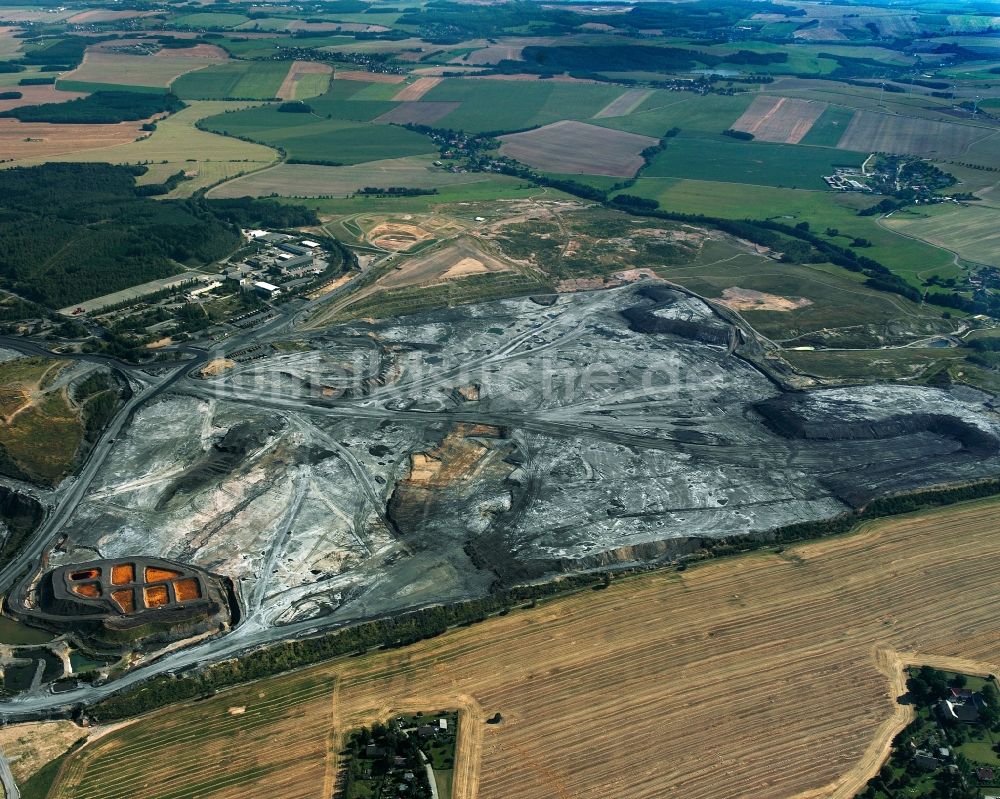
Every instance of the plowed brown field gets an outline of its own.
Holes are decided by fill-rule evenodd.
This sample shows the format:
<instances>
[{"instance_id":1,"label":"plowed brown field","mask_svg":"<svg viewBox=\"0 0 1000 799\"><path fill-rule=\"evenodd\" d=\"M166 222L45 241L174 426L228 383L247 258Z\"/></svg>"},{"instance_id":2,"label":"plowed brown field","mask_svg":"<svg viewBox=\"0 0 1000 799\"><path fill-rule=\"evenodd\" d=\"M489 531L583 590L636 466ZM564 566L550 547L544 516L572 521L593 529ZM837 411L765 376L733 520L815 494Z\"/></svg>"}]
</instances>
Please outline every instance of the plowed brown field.
<instances>
[{"instance_id":1,"label":"plowed brown field","mask_svg":"<svg viewBox=\"0 0 1000 799\"><path fill-rule=\"evenodd\" d=\"M795 546L780 554L759 554L707 563L682 573L664 571L615 581L604 592L587 590L399 650L346 659L219 694L211 700L159 711L84 748L68 761L52 799L237 797L253 786L293 799L328 798L334 761L323 737L332 722L338 735L366 721L407 709L461 708L464 716L455 777L455 799L635 798L721 799L850 797L877 768L892 736L907 720L909 709L898 704L903 663L961 664L962 671L1000 672L1000 501L992 500L875 523L855 535ZM502 725L484 725L484 718L502 712ZM240 716L227 712L232 706L248 707Z\"/></svg>"}]
</instances>

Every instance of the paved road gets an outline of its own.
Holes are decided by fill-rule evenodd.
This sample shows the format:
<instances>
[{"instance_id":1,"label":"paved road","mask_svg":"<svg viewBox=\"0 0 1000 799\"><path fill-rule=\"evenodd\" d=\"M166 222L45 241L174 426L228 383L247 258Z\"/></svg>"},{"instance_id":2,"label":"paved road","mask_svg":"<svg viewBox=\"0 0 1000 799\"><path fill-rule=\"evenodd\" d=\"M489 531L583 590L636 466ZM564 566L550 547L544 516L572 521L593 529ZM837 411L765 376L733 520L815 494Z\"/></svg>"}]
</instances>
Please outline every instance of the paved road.
<instances>
[{"instance_id":1,"label":"paved road","mask_svg":"<svg viewBox=\"0 0 1000 799\"><path fill-rule=\"evenodd\" d=\"M0 749L0 785L2 785L5 799L20 799L20 792L15 781L5 754Z\"/></svg>"},{"instance_id":2,"label":"paved road","mask_svg":"<svg viewBox=\"0 0 1000 799\"><path fill-rule=\"evenodd\" d=\"M77 477L65 481L57 492L57 505L15 559L0 571L0 592L8 592L14 604L23 586L16 583L29 580L44 552L72 517L110 453L116 440L140 407L166 392L213 357L273 340L285 334L315 311L342 296L367 274L357 273L344 287L312 301L294 300L274 307L277 316L259 327L237 333L214 351L188 346L169 349L192 356L164 375L152 376L142 367L102 355L65 355L51 352L40 342L0 336L0 345L29 355L63 357L89 361L128 372L140 388L117 413L93 448ZM69 713L83 705L90 705L155 676L233 657L248 649L271 643L314 635L329 629L364 621L361 617L329 622L311 619L274 628L259 612L260 597L254 597L259 610L246 616L241 624L227 635L174 652L99 687L87 686L63 693L29 692L0 703L0 723ZM212 394L229 398L226 392L218 393L196 382L184 386L184 393L191 395ZM356 475L363 475L367 492L378 494L352 455L347 461ZM337 413L333 408L316 408L316 413ZM244 396L231 399L256 402L256 397ZM362 409L350 408L338 412L354 414ZM280 403L272 402L271 407L280 408ZM0 761L0 782L4 764Z\"/></svg>"},{"instance_id":3,"label":"paved road","mask_svg":"<svg viewBox=\"0 0 1000 799\"><path fill-rule=\"evenodd\" d=\"M118 412L91 450L85 463L76 477L66 481L60 489L57 505L40 527L32 536L16 559L0 570L0 591L7 591L22 573L31 571L28 567L37 561L50 542L68 522L93 482L94 478L112 450L114 442L131 419L137 409L169 389L190 371L201 365L209 356L203 351L196 351L195 356L162 378L144 378L149 383L133 395ZM14 591L10 596L15 597L20 591Z\"/></svg>"},{"instance_id":4,"label":"paved road","mask_svg":"<svg viewBox=\"0 0 1000 799\"><path fill-rule=\"evenodd\" d=\"M72 517L113 448L115 442L139 408L171 389L181 380L221 353L184 345L170 350L192 356L160 377L147 374L147 368L102 355L54 353L42 343L28 339L0 336L0 346L33 356L57 357L92 362L128 373L140 387L116 414L91 450L78 475L65 481L56 492L56 505L16 558L0 570L0 592L9 592L9 601L15 605L25 581L30 579L42 555ZM226 637L171 654L99 688L88 687L58 694L29 692L0 704L0 720L6 721L67 712L80 705L93 703L116 692L160 674L230 657L247 648L319 632L317 622L309 621L274 629L257 617L247 620ZM224 343L225 351L234 351L273 339L283 333L303 315L339 296L338 292L309 302L295 300L275 308L277 316L260 327L238 333ZM0 782L4 781L4 762L0 762Z\"/></svg>"}]
</instances>

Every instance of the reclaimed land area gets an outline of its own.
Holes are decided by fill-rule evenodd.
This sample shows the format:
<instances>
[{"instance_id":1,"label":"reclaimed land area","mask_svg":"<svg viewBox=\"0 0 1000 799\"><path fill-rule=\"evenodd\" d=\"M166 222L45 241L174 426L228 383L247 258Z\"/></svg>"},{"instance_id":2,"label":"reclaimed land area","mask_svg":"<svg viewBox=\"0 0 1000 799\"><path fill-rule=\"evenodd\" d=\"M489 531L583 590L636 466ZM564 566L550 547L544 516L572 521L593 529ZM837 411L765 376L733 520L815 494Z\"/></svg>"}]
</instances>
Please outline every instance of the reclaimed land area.
<instances>
[{"instance_id":1,"label":"reclaimed land area","mask_svg":"<svg viewBox=\"0 0 1000 799\"><path fill-rule=\"evenodd\" d=\"M263 778L290 799L329 797L340 744L348 731L414 708L451 707L462 710L453 797L606 797L627 789L631 797L851 798L879 768L893 737L912 717L912 708L899 703L906 664L924 663L981 674L1000 670L1000 631L997 624L1000 501L994 499L869 523L854 534L692 567L617 579L601 592L587 589L398 650L347 658L155 712L104 736L66 759L50 797L59 799L126 799L140 786L147 799L242 796ZM295 745L257 745L290 737L293 717ZM499 712L501 724L484 723Z\"/></svg>"}]
</instances>

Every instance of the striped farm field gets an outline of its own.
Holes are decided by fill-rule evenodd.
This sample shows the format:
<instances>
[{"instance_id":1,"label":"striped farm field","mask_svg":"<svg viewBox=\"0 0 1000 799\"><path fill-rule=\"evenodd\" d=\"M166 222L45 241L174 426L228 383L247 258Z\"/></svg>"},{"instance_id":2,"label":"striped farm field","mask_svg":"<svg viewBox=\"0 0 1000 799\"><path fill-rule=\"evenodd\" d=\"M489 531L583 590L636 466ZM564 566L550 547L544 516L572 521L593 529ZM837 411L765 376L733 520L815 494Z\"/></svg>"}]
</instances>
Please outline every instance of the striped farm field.
<instances>
[{"instance_id":1,"label":"striped farm field","mask_svg":"<svg viewBox=\"0 0 1000 799\"><path fill-rule=\"evenodd\" d=\"M840 149L909 154L940 158L958 157L966 153L969 147L977 141L990 138L995 131L989 128L867 111L858 111L851 120L837 145Z\"/></svg>"},{"instance_id":2,"label":"striped farm field","mask_svg":"<svg viewBox=\"0 0 1000 799\"><path fill-rule=\"evenodd\" d=\"M771 142L794 144L799 143L811 129L826 108L826 104L800 99L762 95L755 98L749 107L733 126L734 129L752 134L758 139Z\"/></svg>"},{"instance_id":3,"label":"striped farm field","mask_svg":"<svg viewBox=\"0 0 1000 799\"><path fill-rule=\"evenodd\" d=\"M130 726L107 737L86 756L69 761L61 773L59 785L49 795L85 799L109 799L113 797L233 797L251 796L253 786L266 784L288 799L321 796L327 776L327 760L333 728L333 699L335 683L323 674L315 673L291 682L249 685L199 704L191 711L168 714L151 723ZM163 760L165 739L172 756L169 762Z\"/></svg>"},{"instance_id":4,"label":"striped farm field","mask_svg":"<svg viewBox=\"0 0 1000 799\"><path fill-rule=\"evenodd\" d=\"M555 173L605 175L631 178L645 164L641 154L643 150L658 143L654 138L570 120L563 120L534 130L502 136L501 154L514 158L536 168Z\"/></svg>"},{"instance_id":5,"label":"striped farm field","mask_svg":"<svg viewBox=\"0 0 1000 799\"><path fill-rule=\"evenodd\" d=\"M669 571L617 579L603 592L587 589L401 649L332 662L152 713L80 750L67 761L50 799L214 799L269 794L298 799L328 799L338 741L347 730L405 709L459 708L463 714L455 777L454 799L603 799L607 797L699 799L850 798L879 767L894 734L907 722L911 710L895 701L904 688L900 669L907 663L961 664L965 672L1000 672L1000 501L994 499L875 522L850 535ZM483 720L499 711L503 723L487 726Z\"/></svg>"}]
</instances>

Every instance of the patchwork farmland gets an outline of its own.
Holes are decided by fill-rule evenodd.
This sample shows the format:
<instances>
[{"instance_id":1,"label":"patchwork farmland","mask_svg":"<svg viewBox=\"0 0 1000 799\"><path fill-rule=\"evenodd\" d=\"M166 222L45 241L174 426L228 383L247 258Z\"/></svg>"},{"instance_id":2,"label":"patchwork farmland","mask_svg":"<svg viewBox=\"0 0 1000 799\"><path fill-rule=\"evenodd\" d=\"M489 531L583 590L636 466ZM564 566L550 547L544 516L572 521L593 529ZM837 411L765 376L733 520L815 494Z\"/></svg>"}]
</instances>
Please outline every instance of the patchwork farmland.
<instances>
[{"instance_id":1,"label":"patchwork farmland","mask_svg":"<svg viewBox=\"0 0 1000 799\"><path fill-rule=\"evenodd\" d=\"M623 177L632 177L643 165L642 150L659 143L655 138L610 129L573 121L561 121L538 129L501 137L501 154L511 157L542 170L557 173L605 175Z\"/></svg>"},{"instance_id":2,"label":"patchwork farmland","mask_svg":"<svg viewBox=\"0 0 1000 799\"><path fill-rule=\"evenodd\" d=\"M226 799L243 795L255 778L295 799L326 799L337 740L350 729L406 709L463 708L465 737L459 744L454 799L535 799L540 796L594 799L626 791L630 797L684 797L760 799L797 796L848 799L878 768L892 738L912 713L900 703L903 663L959 663L970 673L1000 670L998 573L1000 503L993 500L874 523L855 535L803 544L782 552L711 562L682 573L661 572L615 581L603 592L586 590L399 650L352 658L225 692L208 700L156 712L97 741L68 759L52 799L127 799L139 789L147 799ZM490 727L482 721L499 711L504 723Z\"/></svg>"},{"instance_id":3,"label":"patchwork farmland","mask_svg":"<svg viewBox=\"0 0 1000 799\"><path fill-rule=\"evenodd\" d=\"M268 147L200 130L195 125L203 117L246 106L239 103L192 101L189 106L159 122L154 133L137 140L139 123L124 123L120 125L34 125L46 139L40 142L12 141L11 146L22 155L13 164L19 165L34 163L46 157L51 160L123 163L150 162L148 177L152 180L163 180L182 169L192 178L181 183L170 196L188 196L196 190L237 174L262 167L276 160L278 154ZM15 120L2 120L0 127L0 143L5 129L9 129L13 140L28 126ZM92 149L85 149L88 134L94 136L103 132L105 137L92 143ZM192 155L199 160L191 163Z\"/></svg>"},{"instance_id":4,"label":"patchwork farmland","mask_svg":"<svg viewBox=\"0 0 1000 799\"><path fill-rule=\"evenodd\" d=\"M64 80L77 83L108 84L110 88L119 85L166 88L182 75L220 63L221 59L217 56L199 57L180 56L166 57L146 55L134 55L96 50L90 50L79 68L63 76Z\"/></svg>"},{"instance_id":5,"label":"patchwork farmland","mask_svg":"<svg viewBox=\"0 0 1000 799\"><path fill-rule=\"evenodd\" d=\"M826 108L826 104L791 98L768 96L758 96L732 127L736 130L752 134L755 138L770 142L793 144L799 143L807 134Z\"/></svg>"}]
</instances>

